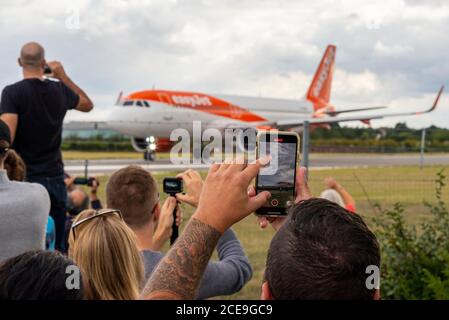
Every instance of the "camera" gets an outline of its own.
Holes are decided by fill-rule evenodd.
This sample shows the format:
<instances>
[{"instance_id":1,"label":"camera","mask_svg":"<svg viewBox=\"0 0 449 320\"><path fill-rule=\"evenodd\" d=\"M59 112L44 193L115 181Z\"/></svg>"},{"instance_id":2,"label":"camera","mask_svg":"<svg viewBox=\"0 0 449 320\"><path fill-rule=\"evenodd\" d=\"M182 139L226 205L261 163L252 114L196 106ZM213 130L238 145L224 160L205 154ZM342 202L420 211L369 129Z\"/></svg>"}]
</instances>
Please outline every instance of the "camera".
<instances>
[{"instance_id":1,"label":"camera","mask_svg":"<svg viewBox=\"0 0 449 320\"><path fill-rule=\"evenodd\" d=\"M163 189L164 193L166 193L171 196L175 196L178 193L182 193L183 191L183 182L182 178L164 178L163 183ZM177 209L175 208L173 212L173 217L172 234L170 238L170 244L173 245L179 234L178 226L176 224L176 213Z\"/></svg>"},{"instance_id":2,"label":"camera","mask_svg":"<svg viewBox=\"0 0 449 320\"><path fill-rule=\"evenodd\" d=\"M76 185L85 185L89 187L92 187L94 181L96 181L98 187L100 184L100 183L96 178L88 176L88 160L85 160L85 166L84 173L84 177L77 177L75 178L73 183Z\"/></svg>"},{"instance_id":3,"label":"camera","mask_svg":"<svg viewBox=\"0 0 449 320\"><path fill-rule=\"evenodd\" d=\"M172 196L173 196L177 193L182 193L183 191L183 182L182 178L164 178L163 183L163 189L164 193L166 193Z\"/></svg>"},{"instance_id":4,"label":"camera","mask_svg":"<svg viewBox=\"0 0 449 320\"><path fill-rule=\"evenodd\" d=\"M52 72L51 68L46 64L44 67L44 74L51 74Z\"/></svg>"},{"instance_id":5,"label":"camera","mask_svg":"<svg viewBox=\"0 0 449 320\"><path fill-rule=\"evenodd\" d=\"M97 186L101 185L100 184L98 180L97 180L93 177L86 178L84 177L79 177L75 178L73 183L76 185L86 185L90 187L92 187L93 183L93 181L97 181Z\"/></svg>"}]
</instances>

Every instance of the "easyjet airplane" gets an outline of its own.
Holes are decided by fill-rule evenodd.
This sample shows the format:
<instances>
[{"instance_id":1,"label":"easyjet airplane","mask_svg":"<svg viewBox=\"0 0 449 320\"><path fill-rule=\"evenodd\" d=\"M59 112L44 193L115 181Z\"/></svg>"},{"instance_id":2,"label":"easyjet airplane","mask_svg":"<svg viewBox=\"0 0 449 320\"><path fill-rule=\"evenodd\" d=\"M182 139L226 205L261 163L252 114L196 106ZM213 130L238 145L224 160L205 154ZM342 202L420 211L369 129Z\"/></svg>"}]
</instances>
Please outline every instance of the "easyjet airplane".
<instances>
[{"instance_id":1,"label":"easyjet airplane","mask_svg":"<svg viewBox=\"0 0 449 320\"><path fill-rule=\"evenodd\" d=\"M387 108L382 106L343 110L336 109L330 102L331 85L334 69L336 50L335 45L328 45L304 99L298 100L279 99L228 95L214 95L199 93L162 90L148 90L136 92L124 97L120 94L115 107L109 114L107 126L121 133L132 137L132 145L138 151L144 153L144 159L154 160L156 150L161 150L169 145L169 138L172 131L177 128L184 128L190 132L192 131L192 121L197 120L201 121L202 129L213 128L221 129L232 128L282 129L287 131L300 126L306 121L313 125L324 125L336 122L352 121L359 120L368 124L370 120L396 116L417 115L433 111L436 107L443 89L441 88L434 103L429 109L419 112L380 114L361 116L338 116L345 113L382 109Z\"/></svg>"}]
</instances>

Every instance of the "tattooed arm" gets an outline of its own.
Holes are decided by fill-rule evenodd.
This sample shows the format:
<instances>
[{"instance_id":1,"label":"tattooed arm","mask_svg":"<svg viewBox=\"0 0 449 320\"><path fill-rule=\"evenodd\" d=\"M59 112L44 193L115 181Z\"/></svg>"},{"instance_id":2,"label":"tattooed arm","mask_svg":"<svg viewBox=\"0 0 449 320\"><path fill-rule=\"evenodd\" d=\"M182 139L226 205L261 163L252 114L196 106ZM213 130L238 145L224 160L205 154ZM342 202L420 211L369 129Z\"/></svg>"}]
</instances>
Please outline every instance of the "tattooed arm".
<instances>
[{"instance_id":1,"label":"tattooed arm","mask_svg":"<svg viewBox=\"0 0 449 320\"><path fill-rule=\"evenodd\" d=\"M152 274L142 293L142 297L146 299L195 299L199 284L210 257L221 234L235 223L239 221L264 204L271 195L265 191L250 197L247 193L248 186L259 171L260 167L268 161L259 161L254 164L247 165L241 164L235 164L212 165L203 187L198 207L191 220L177 241Z\"/></svg>"},{"instance_id":2,"label":"tattooed arm","mask_svg":"<svg viewBox=\"0 0 449 320\"><path fill-rule=\"evenodd\" d=\"M219 231L195 218L192 218L179 239L176 242L173 247L155 270L150 279L142 294L148 299L193 299L197 294L198 286L208 262L217 242L221 235Z\"/></svg>"}]
</instances>

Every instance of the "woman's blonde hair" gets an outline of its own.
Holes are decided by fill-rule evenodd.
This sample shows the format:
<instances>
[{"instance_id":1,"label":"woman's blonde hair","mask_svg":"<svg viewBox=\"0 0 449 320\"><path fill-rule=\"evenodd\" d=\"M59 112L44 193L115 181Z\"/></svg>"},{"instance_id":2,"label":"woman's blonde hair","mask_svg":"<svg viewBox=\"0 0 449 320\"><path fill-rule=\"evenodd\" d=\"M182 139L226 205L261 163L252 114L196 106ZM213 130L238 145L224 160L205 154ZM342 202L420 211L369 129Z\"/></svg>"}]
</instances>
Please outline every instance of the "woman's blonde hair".
<instances>
[{"instance_id":1,"label":"woman's blonde hair","mask_svg":"<svg viewBox=\"0 0 449 320\"><path fill-rule=\"evenodd\" d=\"M77 226L75 232L76 238L74 238L74 230L70 230L69 241L69 255L81 269L84 276L85 298L91 300L132 300L138 298L144 275L144 269L141 255L138 249L135 235L117 213L109 213L91 219ZM73 223L97 214L96 210L89 209L83 211L74 219ZM103 209L97 213L104 212L109 209Z\"/></svg>"}]
</instances>

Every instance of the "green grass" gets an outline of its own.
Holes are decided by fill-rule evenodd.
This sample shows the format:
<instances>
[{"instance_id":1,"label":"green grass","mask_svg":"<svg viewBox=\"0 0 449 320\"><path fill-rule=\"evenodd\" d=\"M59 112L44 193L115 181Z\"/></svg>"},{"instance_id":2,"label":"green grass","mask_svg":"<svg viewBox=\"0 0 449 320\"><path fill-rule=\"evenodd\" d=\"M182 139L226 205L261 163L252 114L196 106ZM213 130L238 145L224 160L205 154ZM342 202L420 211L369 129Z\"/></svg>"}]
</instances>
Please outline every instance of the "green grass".
<instances>
[{"instance_id":1,"label":"green grass","mask_svg":"<svg viewBox=\"0 0 449 320\"><path fill-rule=\"evenodd\" d=\"M63 151L63 160L87 160L110 159L143 159L142 154L133 151L129 152L105 152L91 151L93 152L85 151Z\"/></svg>"},{"instance_id":2,"label":"green grass","mask_svg":"<svg viewBox=\"0 0 449 320\"><path fill-rule=\"evenodd\" d=\"M337 169L333 170L314 170L310 172L309 181L314 195L318 196L324 187L323 178L332 176L342 183L357 201L357 212L362 215L367 223L371 225L371 218L377 214L368 202L367 194L371 202L376 202L386 208L397 202L403 203L406 208L406 222L411 223L416 223L426 217L427 210L423 207L423 200L433 201L435 175L442 167L426 167L422 170L416 167L392 167L386 168ZM246 251L254 270L253 278L241 291L224 299L258 299L260 295L260 287L262 281L267 251L273 232L270 228L263 230L259 229L255 216L251 215L233 227L236 232ZM174 176L177 172L169 173L153 173L161 188L162 178L168 176ZM101 183L99 194L100 198L104 200L104 188L108 177L100 177ZM194 211L191 207L184 205L184 222L188 219ZM449 192L446 187L444 194L446 202L449 202ZM162 201L167 197L160 191ZM362 186L366 191L366 195L362 190ZM357 182L356 176L361 182ZM449 175L449 170L445 173Z\"/></svg>"}]
</instances>

